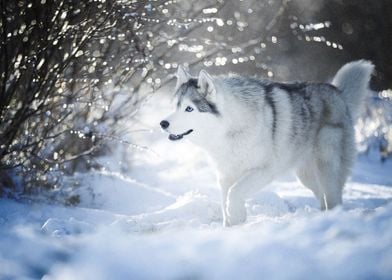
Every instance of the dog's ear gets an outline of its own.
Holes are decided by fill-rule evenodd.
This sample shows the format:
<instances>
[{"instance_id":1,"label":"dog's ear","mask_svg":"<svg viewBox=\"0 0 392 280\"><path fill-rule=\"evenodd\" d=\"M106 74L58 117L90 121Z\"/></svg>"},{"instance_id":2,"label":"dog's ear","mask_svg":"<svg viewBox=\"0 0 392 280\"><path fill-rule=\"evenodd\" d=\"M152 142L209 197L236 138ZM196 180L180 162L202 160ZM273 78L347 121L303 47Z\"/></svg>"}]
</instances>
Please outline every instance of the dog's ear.
<instances>
[{"instance_id":1,"label":"dog's ear","mask_svg":"<svg viewBox=\"0 0 392 280\"><path fill-rule=\"evenodd\" d=\"M188 81L191 77L191 76L184 67L185 66L179 65L177 71L176 75L177 79L177 81L176 88L177 88Z\"/></svg>"},{"instance_id":2,"label":"dog's ear","mask_svg":"<svg viewBox=\"0 0 392 280\"><path fill-rule=\"evenodd\" d=\"M205 70L201 70L199 74L198 81L198 85L200 89L200 92L209 100L214 102L216 98L216 90L213 79Z\"/></svg>"}]
</instances>

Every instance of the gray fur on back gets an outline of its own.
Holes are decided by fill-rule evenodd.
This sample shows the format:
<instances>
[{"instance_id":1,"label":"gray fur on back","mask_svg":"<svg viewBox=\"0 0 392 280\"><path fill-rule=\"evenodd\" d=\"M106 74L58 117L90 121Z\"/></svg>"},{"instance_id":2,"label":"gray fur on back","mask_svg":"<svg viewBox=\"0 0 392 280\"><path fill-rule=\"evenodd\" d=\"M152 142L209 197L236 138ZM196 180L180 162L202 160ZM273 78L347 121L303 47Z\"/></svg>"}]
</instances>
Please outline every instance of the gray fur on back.
<instances>
[{"instance_id":1,"label":"gray fur on back","mask_svg":"<svg viewBox=\"0 0 392 280\"><path fill-rule=\"evenodd\" d=\"M296 83L281 83L250 77L236 76L224 76L216 77L218 81L230 88L230 92L239 102L243 104L250 110L257 110L255 111L263 110L265 105L270 108L272 116L272 123L270 124L273 138L279 129L279 115L282 108L280 99L275 97L277 89L286 94L290 101L291 119L291 134L292 140L298 144L309 141L309 139L315 139L317 132L323 125L343 126L342 122L347 112L346 108L341 109L346 106L342 100L340 91L335 86L324 83L310 83L306 82Z\"/></svg>"}]
</instances>

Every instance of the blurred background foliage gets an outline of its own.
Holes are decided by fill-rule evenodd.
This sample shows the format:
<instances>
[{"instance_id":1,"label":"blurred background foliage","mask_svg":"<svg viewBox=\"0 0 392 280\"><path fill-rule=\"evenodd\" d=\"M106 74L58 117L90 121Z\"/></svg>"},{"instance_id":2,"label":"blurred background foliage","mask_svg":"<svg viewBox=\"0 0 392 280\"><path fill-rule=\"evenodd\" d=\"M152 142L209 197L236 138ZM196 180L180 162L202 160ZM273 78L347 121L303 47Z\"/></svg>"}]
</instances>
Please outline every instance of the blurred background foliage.
<instances>
[{"instance_id":1,"label":"blurred background foliage","mask_svg":"<svg viewBox=\"0 0 392 280\"><path fill-rule=\"evenodd\" d=\"M195 72L203 68L214 74L234 72L282 81L302 80L329 81L342 64L355 59L370 59L377 67L371 84L374 94L367 104L367 109L356 127L362 153L373 151L382 161L390 157L392 149L392 91L392 51L392 2L385 0L368 1L362 0L248 0L238 1L210 0L206 1L164 0L149 1L123 0L47 0L12 1L0 0L0 190L2 194L60 188L62 176L101 167L95 157L108 152L108 146L117 141L128 144L133 148L142 148L125 141L124 123L131 122L143 102L157 90L170 84L178 64L185 64Z\"/></svg>"}]
</instances>

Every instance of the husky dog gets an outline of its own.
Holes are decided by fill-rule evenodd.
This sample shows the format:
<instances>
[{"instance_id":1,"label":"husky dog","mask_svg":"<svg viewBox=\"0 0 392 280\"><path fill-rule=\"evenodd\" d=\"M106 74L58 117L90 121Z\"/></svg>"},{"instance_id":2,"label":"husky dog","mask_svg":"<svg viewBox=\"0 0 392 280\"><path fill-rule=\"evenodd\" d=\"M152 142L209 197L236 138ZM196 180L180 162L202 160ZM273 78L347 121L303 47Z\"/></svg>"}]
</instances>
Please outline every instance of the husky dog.
<instances>
[{"instance_id":1,"label":"husky dog","mask_svg":"<svg viewBox=\"0 0 392 280\"><path fill-rule=\"evenodd\" d=\"M370 62L361 60L346 64L336 74L331 84L325 83L278 83L255 78L232 75L212 77L205 70L201 70L198 77L193 77L182 67L178 67L176 88L177 106L176 111L160 122L161 127L169 133L169 140L176 141L186 138L205 149L215 162L222 193L223 222L226 227L246 222L245 199L288 169L294 169L300 182L314 193L323 210L330 209L342 203L342 190L352 167L355 155L355 144L353 125L360 111L360 107L369 91L368 84L374 67Z\"/></svg>"}]
</instances>

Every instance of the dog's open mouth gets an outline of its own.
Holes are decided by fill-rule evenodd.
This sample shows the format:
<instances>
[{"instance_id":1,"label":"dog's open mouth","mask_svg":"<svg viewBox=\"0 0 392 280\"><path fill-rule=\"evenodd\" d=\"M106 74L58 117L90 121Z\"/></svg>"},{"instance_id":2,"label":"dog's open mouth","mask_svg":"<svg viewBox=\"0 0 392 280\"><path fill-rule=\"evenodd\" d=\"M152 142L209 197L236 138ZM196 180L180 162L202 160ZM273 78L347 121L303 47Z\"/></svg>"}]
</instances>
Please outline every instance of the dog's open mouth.
<instances>
[{"instance_id":1,"label":"dog's open mouth","mask_svg":"<svg viewBox=\"0 0 392 280\"><path fill-rule=\"evenodd\" d=\"M174 141L182 139L184 136L188 135L193 132L193 129L191 129L186 132L181 134L175 135L177 134L170 134L169 137L170 140Z\"/></svg>"}]
</instances>

